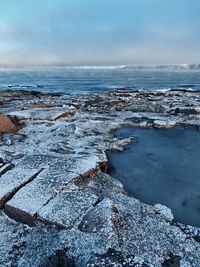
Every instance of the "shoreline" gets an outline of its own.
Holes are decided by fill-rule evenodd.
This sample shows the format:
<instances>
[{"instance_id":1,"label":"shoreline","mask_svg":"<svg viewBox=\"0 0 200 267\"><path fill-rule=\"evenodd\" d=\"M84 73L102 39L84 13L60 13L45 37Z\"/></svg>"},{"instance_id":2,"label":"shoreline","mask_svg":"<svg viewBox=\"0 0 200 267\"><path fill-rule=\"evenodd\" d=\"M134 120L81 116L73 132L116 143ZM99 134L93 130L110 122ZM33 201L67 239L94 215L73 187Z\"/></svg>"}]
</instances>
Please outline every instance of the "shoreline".
<instances>
[{"instance_id":1,"label":"shoreline","mask_svg":"<svg viewBox=\"0 0 200 267\"><path fill-rule=\"evenodd\" d=\"M193 227L174 222L168 209L162 207L156 208L150 205L144 204L125 193L122 184L106 174L108 163L106 155L106 150L117 150L121 151L132 141L130 137L121 140L113 136L113 131L122 127L161 128L170 128L179 126L200 128L200 91L176 90L163 91L159 90L133 90L121 89L108 92L82 95L57 95L17 91L8 91L0 92L0 110L11 118L16 117L24 125L17 134L5 134L1 136L0 157L3 164L0 168L0 173L7 164L12 164L0 177L0 204L3 209L0 214L1 225L0 233L3 237L0 250L0 265L7 266L12 263L16 266L48 266L51 258L56 262L60 259L71 261L76 266L104 266L96 264L102 261L112 261L119 264L126 262L127 266L169 266L170 260L179 266L200 266L200 228Z\"/></svg>"}]
</instances>

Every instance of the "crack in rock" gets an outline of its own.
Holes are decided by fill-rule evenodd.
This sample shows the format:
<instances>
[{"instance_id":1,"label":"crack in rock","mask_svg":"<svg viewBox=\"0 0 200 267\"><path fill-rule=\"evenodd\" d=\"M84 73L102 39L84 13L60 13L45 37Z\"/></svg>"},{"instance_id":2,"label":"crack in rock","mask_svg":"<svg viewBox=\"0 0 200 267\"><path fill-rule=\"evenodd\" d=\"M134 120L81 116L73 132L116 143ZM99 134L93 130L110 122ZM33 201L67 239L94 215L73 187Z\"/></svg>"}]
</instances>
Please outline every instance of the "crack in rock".
<instances>
[{"instance_id":1,"label":"crack in rock","mask_svg":"<svg viewBox=\"0 0 200 267\"><path fill-rule=\"evenodd\" d=\"M0 92L0 99L2 110L14 123L18 123L13 116L17 116L24 127L19 130L19 134L5 134L1 136L0 145L0 200L5 207L5 212L20 223L12 220L5 215L4 210L0 211L0 266L36 267L41 266L75 266L79 267L94 266L152 266L160 267L165 266L200 266L200 256L199 229L192 227L178 227L174 225L171 214L159 206L159 212L153 207L127 195L122 184L105 173L108 167L107 159L105 154L107 150L124 150L132 140L128 138L121 140L115 137L113 131L121 127L166 128L183 125L200 128L200 93L185 90L161 91L121 89L110 92L78 96L70 95L57 95L18 91ZM33 180L29 181L41 168L45 168ZM15 166L8 170L6 164L11 161ZM30 227L21 223L27 223L36 227Z\"/></svg>"},{"instance_id":2,"label":"crack in rock","mask_svg":"<svg viewBox=\"0 0 200 267\"><path fill-rule=\"evenodd\" d=\"M4 208L4 206L6 203L7 202L12 199L12 198L20 189L24 187L35 179L44 169L45 168L42 168L36 172L30 177L25 181L18 186L14 188L10 191L6 193L3 197L0 198L0 209Z\"/></svg>"},{"instance_id":3,"label":"crack in rock","mask_svg":"<svg viewBox=\"0 0 200 267\"><path fill-rule=\"evenodd\" d=\"M8 171L14 168L16 166L14 164L10 163L5 163L0 169L0 177Z\"/></svg>"}]
</instances>

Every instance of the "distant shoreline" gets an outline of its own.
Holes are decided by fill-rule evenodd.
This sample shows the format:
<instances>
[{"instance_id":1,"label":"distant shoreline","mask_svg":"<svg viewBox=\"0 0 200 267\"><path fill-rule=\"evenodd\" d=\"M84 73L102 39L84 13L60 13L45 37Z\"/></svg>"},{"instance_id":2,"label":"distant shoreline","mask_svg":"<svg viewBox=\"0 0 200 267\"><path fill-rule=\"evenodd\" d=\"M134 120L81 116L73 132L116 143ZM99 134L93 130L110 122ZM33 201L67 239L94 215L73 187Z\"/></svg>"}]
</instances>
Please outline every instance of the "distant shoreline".
<instances>
[{"instance_id":1,"label":"distant shoreline","mask_svg":"<svg viewBox=\"0 0 200 267\"><path fill-rule=\"evenodd\" d=\"M171 71L178 70L200 70L200 63L188 63L184 64L134 64L114 65L0 65L0 71L5 70L19 70L50 69L55 69L80 70L113 70L117 69L138 70L173 70Z\"/></svg>"}]
</instances>

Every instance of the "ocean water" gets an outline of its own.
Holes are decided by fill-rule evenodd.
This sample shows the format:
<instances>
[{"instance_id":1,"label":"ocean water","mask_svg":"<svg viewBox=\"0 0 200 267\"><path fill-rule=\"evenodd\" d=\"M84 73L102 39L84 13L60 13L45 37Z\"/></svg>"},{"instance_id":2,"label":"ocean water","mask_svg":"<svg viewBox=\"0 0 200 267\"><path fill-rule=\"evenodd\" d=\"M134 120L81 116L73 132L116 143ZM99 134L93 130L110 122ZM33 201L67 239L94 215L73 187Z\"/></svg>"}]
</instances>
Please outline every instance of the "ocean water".
<instances>
[{"instance_id":1,"label":"ocean water","mask_svg":"<svg viewBox=\"0 0 200 267\"><path fill-rule=\"evenodd\" d=\"M28 90L35 90L45 92L55 92L67 94L74 94L107 91L117 88L121 88L125 87L132 88L159 89L180 88L189 88L197 90L200 90L200 70L184 70L146 69L115 67L85 68L75 68L53 67L51 68L35 68L23 70L0 70L0 90L8 89L13 90L19 89Z\"/></svg>"},{"instance_id":2,"label":"ocean water","mask_svg":"<svg viewBox=\"0 0 200 267\"><path fill-rule=\"evenodd\" d=\"M110 174L122 182L127 192L143 202L153 205L159 203L165 205L171 209L176 221L191 225L200 227L200 139L200 135L199 131L191 128L155 129L124 128L117 131L115 136L122 138L130 136L134 136L135 140L125 152L113 152L108 153L108 157L110 165Z\"/></svg>"}]
</instances>

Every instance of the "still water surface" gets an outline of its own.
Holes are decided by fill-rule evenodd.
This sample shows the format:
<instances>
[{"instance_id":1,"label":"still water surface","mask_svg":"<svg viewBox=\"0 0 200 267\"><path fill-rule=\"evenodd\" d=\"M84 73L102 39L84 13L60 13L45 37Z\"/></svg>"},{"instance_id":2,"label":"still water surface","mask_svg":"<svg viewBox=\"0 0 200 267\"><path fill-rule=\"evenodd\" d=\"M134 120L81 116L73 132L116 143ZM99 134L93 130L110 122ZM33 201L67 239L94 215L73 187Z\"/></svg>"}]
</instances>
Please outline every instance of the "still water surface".
<instances>
[{"instance_id":1,"label":"still water surface","mask_svg":"<svg viewBox=\"0 0 200 267\"><path fill-rule=\"evenodd\" d=\"M189 128L161 129L149 129L125 128L117 131L115 136L122 138L130 136L134 136L135 140L125 152L116 152L108 153L108 157L110 162L111 167L110 174L122 182L128 192L136 198L146 203L153 204L160 203L169 207L172 211L176 220L177 221L195 226L200 226L200 131Z\"/></svg>"}]
</instances>

